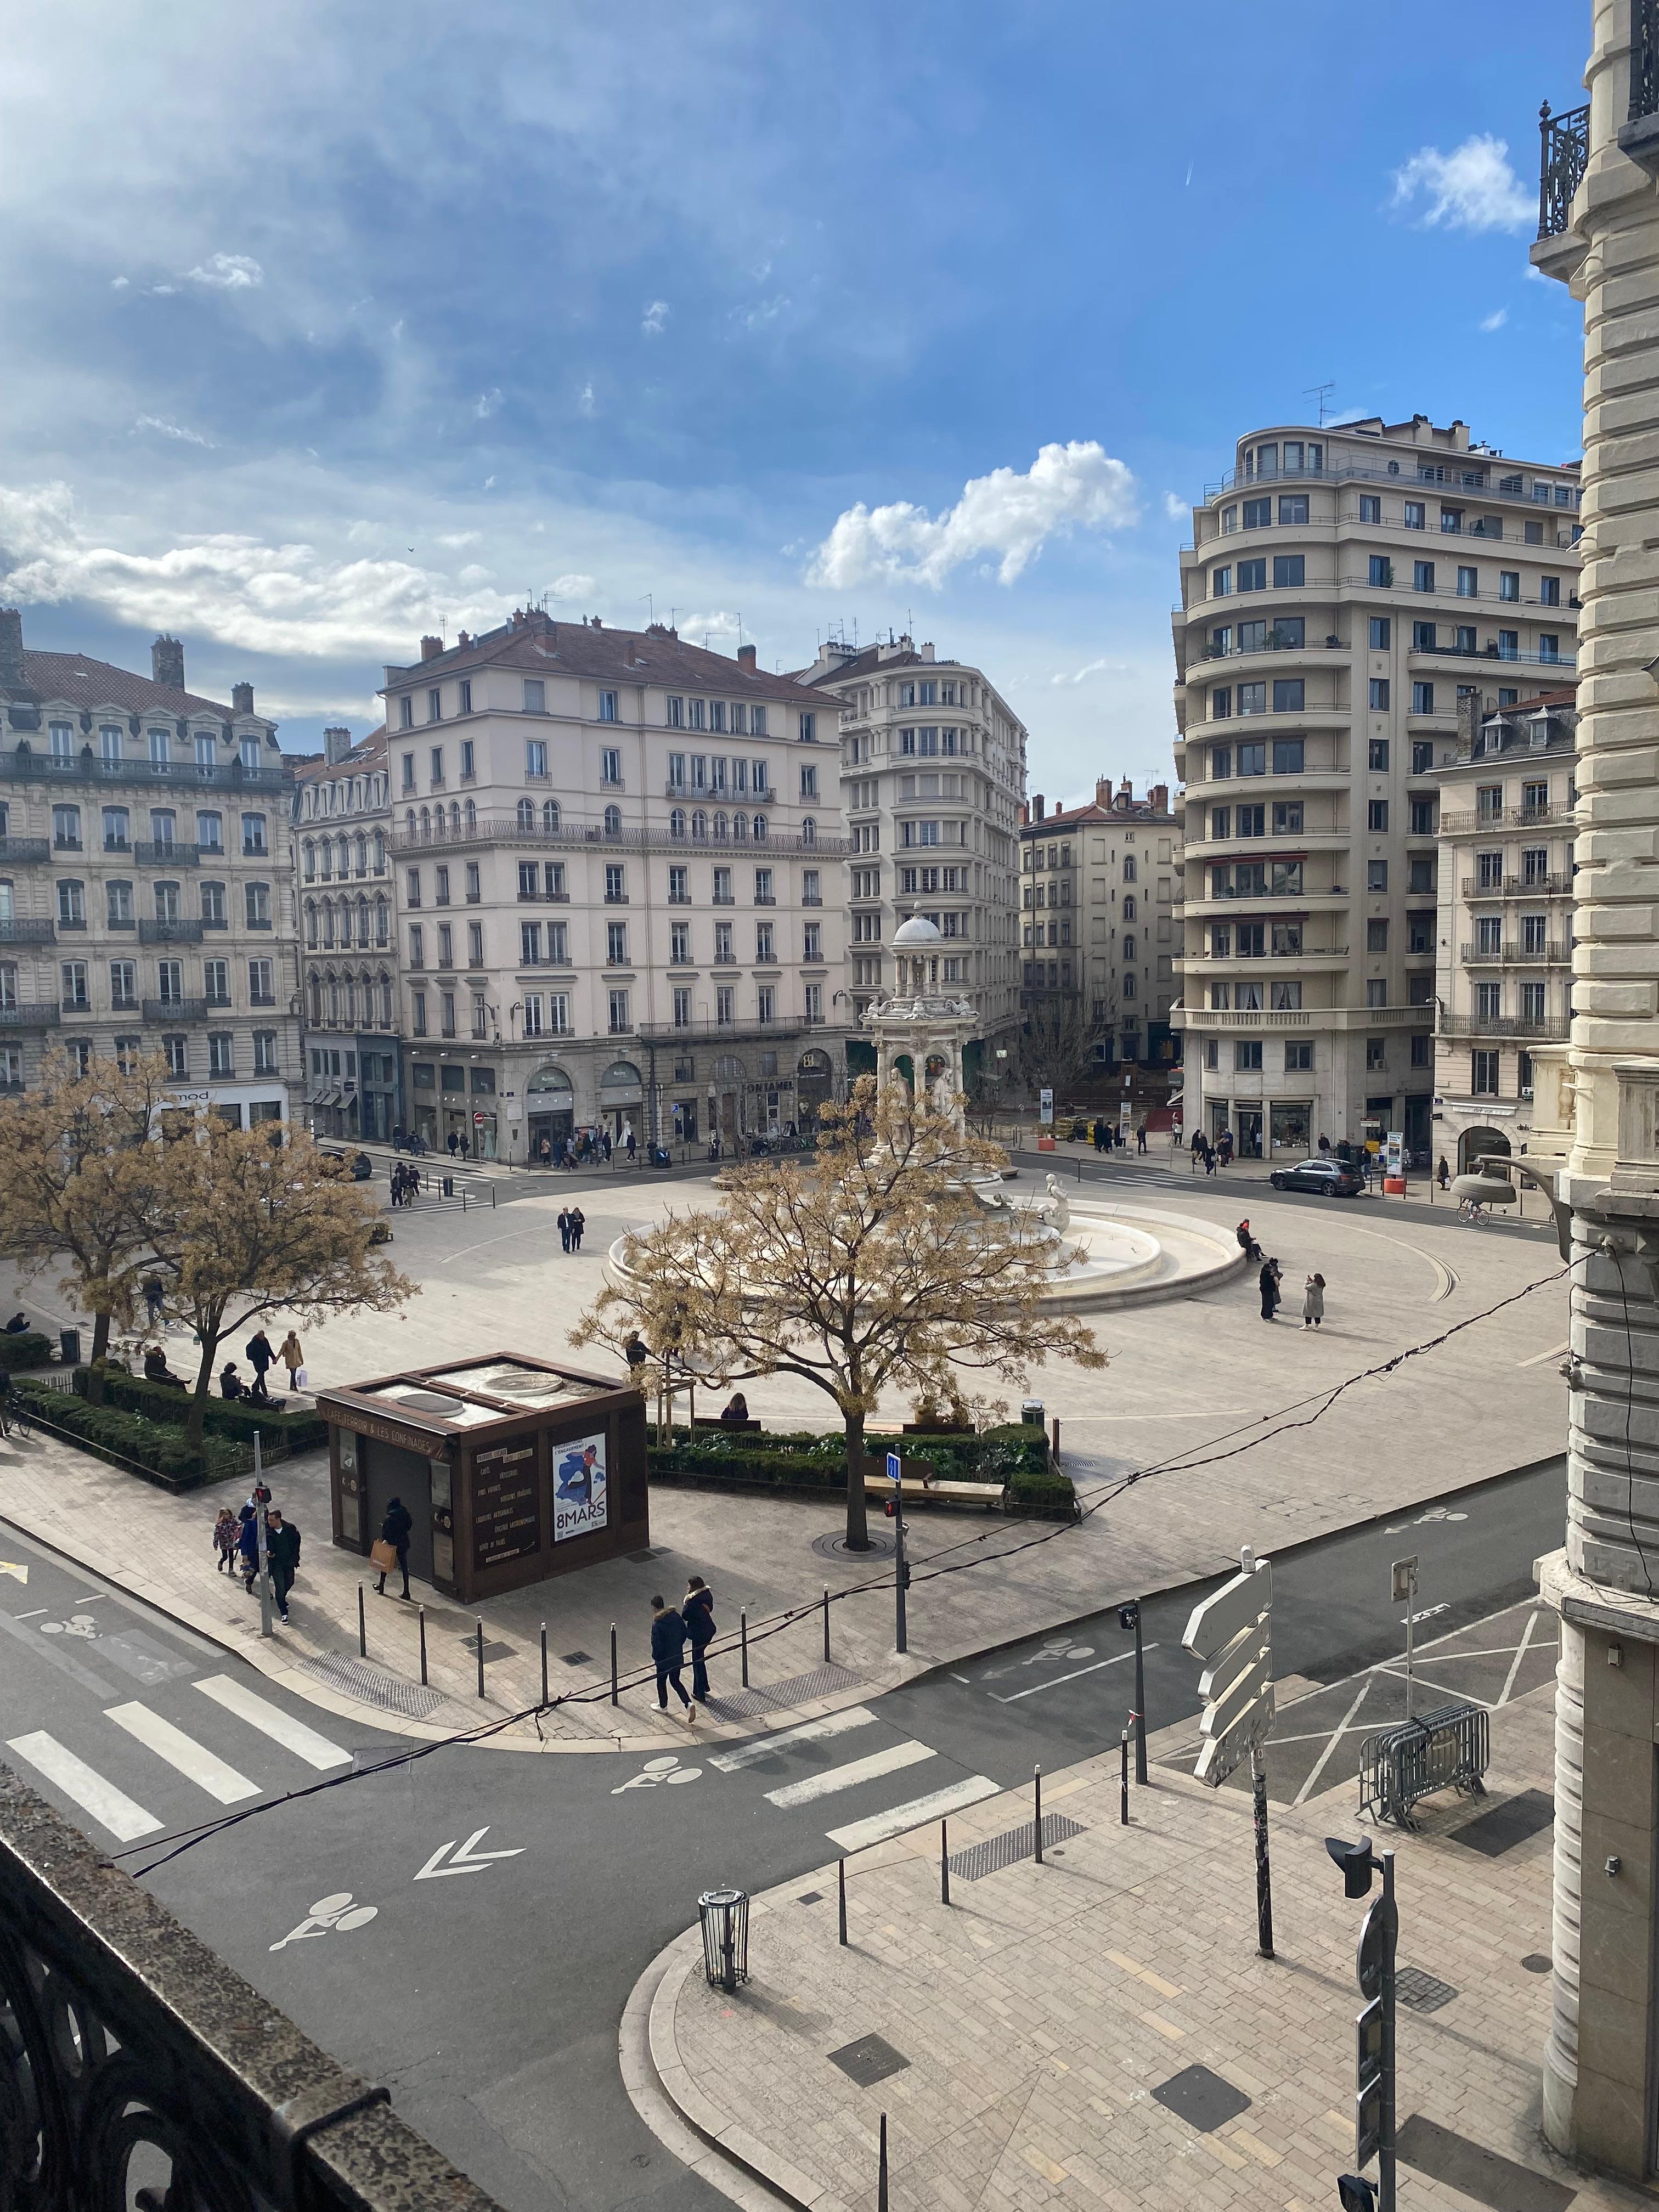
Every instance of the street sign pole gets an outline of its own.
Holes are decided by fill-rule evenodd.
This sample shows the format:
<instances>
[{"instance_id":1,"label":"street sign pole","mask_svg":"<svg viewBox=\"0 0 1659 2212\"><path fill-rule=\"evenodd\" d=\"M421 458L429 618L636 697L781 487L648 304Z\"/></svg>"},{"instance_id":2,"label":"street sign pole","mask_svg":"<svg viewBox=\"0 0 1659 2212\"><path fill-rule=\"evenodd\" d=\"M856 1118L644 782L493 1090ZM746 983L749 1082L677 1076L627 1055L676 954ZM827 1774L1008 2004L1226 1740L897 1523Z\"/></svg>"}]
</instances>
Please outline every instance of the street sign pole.
<instances>
[{"instance_id":1,"label":"street sign pole","mask_svg":"<svg viewBox=\"0 0 1659 2212\"><path fill-rule=\"evenodd\" d=\"M1270 1959L1274 1956L1272 1906L1271 1878L1265 1762L1260 1745L1251 1747L1250 1757L1255 1850L1255 1853L1259 1955Z\"/></svg>"},{"instance_id":2,"label":"street sign pole","mask_svg":"<svg viewBox=\"0 0 1659 2212\"><path fill-rule=\"evenodd\" d=\"M1395 1854L1391 1849L1375 1854L1368 1839L1354 1844L1339 1838L1327 1839L1327 1850L1343 1873L1346 1894L1351 1898L1366 1897L1380 1866L1383 1893L1370 1906L1361 1927L1356 1964L1358 1987L1364 2003L1356 2020L1355 2164L1362 2172L1340 2178L1343 2203L1372 2203L1382 2212L1396 2212L1396 1961L1399 1918L1395 1891ZM1378 2160L1379 2183L1374 2196L1362 2172L1373 2156Z\"/></svg>"},{"instance_id":3,"label":"street sign pole","mask_svg":"<svg viewBox=\"0 0 1659 2212\"><path fill-rule=\"evenodd\" d=\"M902 1516L902 1466L899 1455L890 1452L887 1455L887 1471L893 1486L893 1508L896 1537L896 1649L901 1655L908 1651L908 1635L906 1606L907 1572L904 1552L904 1532Z\"/></svg>"},{"instance_id":4,"label":"street sign pole","mask_svg":"<svg viewBox=\"0 0 1659 2212\"><path fill-rule=\"evenodd\" d=\"M1383 1887L1381 1905L1383 1929L1382 1969L1382 2133L1378 2153L1381 2212L1395 2212L1395 1976L1398 1916L1395 1898L1395 1851L1389 1848L1381 1852Z\"/></svg>"},{"instance_id":5,"label":"street sign pole","mask_svg":"<svg viewBox=\"0 0 1659 2212\"><path fill-rule=\"evenodd\" d=\"M1413 1650L1414 1620L1418 1588L1418 1557L1414 1555L1408 1559L1393 1562L1391 1568L1391 1595L1395 1602L1404 1602L1406 1606L1405 1637L1406 1681L1406 1716L1408 1721L1414 1717Z\"/></svg>"},{"instance_id":6,"label":"street sign pole","mask_svg":"<svg viewBox=\"0 0 1659 2212\"><path fill-rule=\"evenodd\" d=\"M1241 1572L1194 1609L1182 1638L1183 1648L1205 1663L1198 1690L1206 1701L1199 1728L1205 1742L1195 1769L1195 1778L1216 1788L1248 1758L1251 1776L1260 1954L1267 1959L1274 1956L1264 1746L1273 1726L1274 1709L1271 1643L1272 1577L1270 1562L1255 1560L1248 1547L1241 1550Z\"/></svg>"},{"instance_id":7,"label":"street sign pole","mask_svg":"<svg viewBox=\"0 0 1659 2212\"><path fill-rule=\"evenodd\" d=\"M1133 1630L1135 1640L1134 1663L1134 1702L1131 1717L1135 1737L1135 1778L1138 1785L1145 1786L1148 1782L1143 1635L1139 1603L1138 1600L1118 1607L1119 1626L1126 1630Z\"/></svg>"}]
</instances>

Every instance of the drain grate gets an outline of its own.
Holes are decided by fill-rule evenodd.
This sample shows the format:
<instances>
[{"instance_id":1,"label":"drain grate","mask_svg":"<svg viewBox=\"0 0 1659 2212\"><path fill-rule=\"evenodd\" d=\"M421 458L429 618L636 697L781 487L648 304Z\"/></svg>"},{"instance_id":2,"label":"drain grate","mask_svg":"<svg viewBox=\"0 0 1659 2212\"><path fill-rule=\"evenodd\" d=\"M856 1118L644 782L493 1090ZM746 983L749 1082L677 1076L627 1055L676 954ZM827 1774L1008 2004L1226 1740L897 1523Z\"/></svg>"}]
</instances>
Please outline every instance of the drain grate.
<instances>
[{"instance_id":1,"label":"drain grate","mask_svg":"<svg viewBox=\"0 0 1659 2212\"><path fill-rule=\"evenodd\" d=\"M579 1649L560 1656L561 1663L574 1667L592 1663L592 1656L585 1650Z\"/></svg>"},{"instance_id":2,"label":"drain grate","mask_svg":"<svg viewBox=\"0 0 1659 2212\"><path fill-rule=\"evenodd\" d=\"M1455 1988L1423 1970L1408 1967L1397 1970L1395 1979L1395 1990L1399 2002L1420 2013L1427 2014L1437 2011L1459 1994Z\"/></svg>"},{"instance_id":3,"label":"drain grate","mask_svg":"<svg viewBox=\"0 0 1659 2212\"><path fill-rule=\"evenodd\" d=\"M301 1668L334 1688L381 1710L415 1718L426 1718L444 1702L442 1694L429 1688L410 1684L388 1672L359 1659L326 1652L300 1662Z\"/></svg>"},{"instance_id":4,"label":"drain grate","mask_svg":"<svg viewBox=\"0 0 1659 2212\"><path fill-rule=\"evenodd\" d=\"M882 2037L872 2033L829 2054L830 2061L839 2068L858 2086L868 2087L908 2067L911 2063Z\"/></svg>"},{"instance_id":5,"label":"drain grate","mask_svg":"<svg viewBox=\"0 0 1659 2212\"><path fill-rule=\"evenodd\" d=\"M1252 2100L1223 2077L1200 2064L1194 2064L1152 2088L1152 2097L1199 2132L1210 2133L1249 2108Z\"/></svg>"},{"instance_id":6,"label":"drain grate","mask_svg":"<svg viewBox=\"0 0 1659 2212\"><path fill-rule=\"evenodd\" d=\"M660 1549L654 1549L647 1547L631 1552L624 1556L629 1563L641 1564L649 1563L662 1555Z\"/></svg>"},{"instance_id":7,"label":"drain grate","mask_svg":"<svg viewBox=\"0 0 1659 2212\"><path fill-rule=\"evenodd\" d=\"M951 1855L948 1863L952 1875L970 1882L1034 1856L1034 1823L1029 1821ZM1045 1814L1042 1822L1042 1840L1045 1850L1085 1832L1083 1826L1065 1816Z\"/></svg>"},{"instance_id":8,"label":"drain grate","mask_svg":"<svg viewBox=\"0 0 1659 2212\"><path fill-rule=\"evenodd\" d=\"M797 1902L805 1905L822 1901L823 1893L815 1890L802 1893L797 1898Z\"/></svg>"},{"instance_id":9,"label":"drain grate","mask_svg":"<svg viewBox=\"0 0 1659 2212\"><path fill-rule=\"evenodd\" d=\"M707 1711L719 1719L751 1717L798 1705L858 1686L860 1678L832 1662L763 1687L739 1690L726 1695L713 1695L702 1701Z\"/></svg>"}]
</instances>

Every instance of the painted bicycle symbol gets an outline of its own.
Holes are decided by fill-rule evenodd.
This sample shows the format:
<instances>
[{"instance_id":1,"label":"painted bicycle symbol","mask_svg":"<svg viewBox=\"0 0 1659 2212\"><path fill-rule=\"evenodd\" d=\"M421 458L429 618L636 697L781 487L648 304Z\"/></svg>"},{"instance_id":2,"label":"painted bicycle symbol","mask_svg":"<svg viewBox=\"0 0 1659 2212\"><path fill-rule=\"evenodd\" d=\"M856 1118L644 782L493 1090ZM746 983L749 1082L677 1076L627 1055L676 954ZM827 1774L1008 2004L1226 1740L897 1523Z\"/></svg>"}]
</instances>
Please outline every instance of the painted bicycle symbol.
<instances>
[{"instance_id":1,"label":"painted bicycle symbol","mask_svg":"<svg viewBox=\"0 0 1659 2212\"><path fill-rule=\"evenodd\" d=\"M697 1778L702 1771L696 1767L682 1767L675 1756L665 1755L648 1760L641 1772L614 1789L611 1794L620 1794L626 1790L656 1786L659 1784L678 1784Z\"/></svg>"},{"instance_id":2,"label":"painted bicycle symbol","mask_svg":"<svg viewBox=\"0 0 1659 2212\"><path fill-rule=\"evenodd\" d=\"M49 1635L64 1635L94 1640L99 1633L97 1622L93 1616L79 1613L65 1622L50 1621L41 1622L41 1632Z\"/></svg>"},{"instance_id":3,"label":"painted bicycle symbol","mask_svg":"<svg viewBox=\"0 0 1659 2212\"><path fill-rule=\"evenodd\" d=\"M273 1953L282 1950L290 1943L330 1932L349 1932L367 1923L377 1917L378 1908L372 1905L353 1905L351 1893L331 1893L312 1905L305 1919L285 1936L268 1948Z\"/></svg>"}]
</instances>

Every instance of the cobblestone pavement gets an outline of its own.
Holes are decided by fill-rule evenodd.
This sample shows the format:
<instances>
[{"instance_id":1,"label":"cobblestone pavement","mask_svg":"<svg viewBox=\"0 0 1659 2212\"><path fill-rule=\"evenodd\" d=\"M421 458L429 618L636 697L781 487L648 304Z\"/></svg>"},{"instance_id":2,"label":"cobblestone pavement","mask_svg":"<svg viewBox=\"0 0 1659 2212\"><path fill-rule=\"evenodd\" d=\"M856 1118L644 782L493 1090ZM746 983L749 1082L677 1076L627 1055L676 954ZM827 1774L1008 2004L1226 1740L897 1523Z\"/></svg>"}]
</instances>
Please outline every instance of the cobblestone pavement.
<instances>
[{"instance_id":1,"label":"cobblestone pavement","mask_svg":"<svg viewBox=\"0 0 1659 2212\"><path fill-rule=\"evenodd\" d=\"M950 1821L952 1857L1025 1821L1024 1856L975 1881L954 1875L951 1905L940 1903L937 1823L848 1860L848 1948L837 1946L835 1864L753 1901L748 1984L732 1996L706 1985L694 1929L651 1969L650 2050L659 2080L686 2123L813 2212L875 2203L878 2116L887 2114L895 2211L1000 2212L1076 2204L1146 2212L1195 2206L1300 2212L1334 2203L1336 2174L1353 2166L1354 1954L1361 1906L1346 1900L1322 1843L1326 1833L1359 1835L1351 1756L1340 1787L1272 1815L1275 1960L1258 1957L1249 1798L1206 1790L1163 1765L1120 1826L1116 1755L1045 1781L1043 1810L1078 1825L1036 1867L1030 1857L1030 1798L1003 1796ZM1488 1798L1433 1800L1420 1833L1380 1836L1397 1849L1401 1970L1417 1970L1399 2014L1401 2201L1419 2208L1633 2208L1650 2197L1573 2172L1538 2134L1539 2070L1549 1997L1553 1690L1546 1684L1495 1713ZM1513 1826L1495 1836L1482 1817L1519 1799ZM1182 2113L1184 2089L1211 2107ZM1542 1826L1518 1816L1542 1802Z\"/></svg>"}]
</instances>

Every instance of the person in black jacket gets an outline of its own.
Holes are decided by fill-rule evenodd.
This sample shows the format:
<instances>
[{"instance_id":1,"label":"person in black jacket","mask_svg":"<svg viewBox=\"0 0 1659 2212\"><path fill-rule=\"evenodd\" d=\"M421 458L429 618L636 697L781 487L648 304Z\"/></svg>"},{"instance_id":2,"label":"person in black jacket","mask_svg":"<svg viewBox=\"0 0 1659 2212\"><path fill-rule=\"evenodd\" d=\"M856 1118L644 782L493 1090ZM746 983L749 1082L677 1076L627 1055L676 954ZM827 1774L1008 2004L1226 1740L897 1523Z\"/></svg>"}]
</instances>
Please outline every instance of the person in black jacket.
<instances>
[{"instance_id":1,"label":"person in black jacket","mask_svg":"<svg viewBox=\"0 0 1659 2212\"><path fill-rule=\"evenodd\" d=\"M697 1709L686 1692L680 1678L688 1627L678 1611L667 1607L660 1595L652 1599L653 1616L651 1632L652 1653L656 1672L657 1696L659 1711L667 1711L667 1690L671 1686L684 1707L687 1724L695 1721Z\"/></svg>"},{"instance_id":2,"label":"person in black jacket","mask_svg":"<svg viewBox=\"0 0 1659 2212\"><path fill-rule=\"evenodd\" d=\"M393 1496L389 1502L380 1534L380 1540L394 1547L403 1583L400 1597L407 1601L410 1598L408 1556L410 1537L412 1528L412 1516L398 1496ZM377 1594L386 1595L386 1570L381 1570L377 1585Z\"/></svg>"},{"instance_id":3,"label":"person in black jacket","mask_svg":"<svg viewBox=\"0 0 1659 2212\"><path fill-rule=\"evenodd\" d=\"M712 1594L702 1577L694 1575L689 1580L682 1612L692 1650L693 1698L706 1701L710 1694L705 1654L715 1633Z\"/></svg>"}]
</instances>

